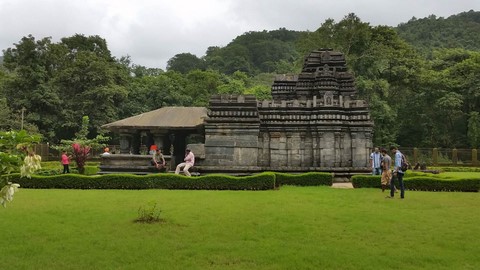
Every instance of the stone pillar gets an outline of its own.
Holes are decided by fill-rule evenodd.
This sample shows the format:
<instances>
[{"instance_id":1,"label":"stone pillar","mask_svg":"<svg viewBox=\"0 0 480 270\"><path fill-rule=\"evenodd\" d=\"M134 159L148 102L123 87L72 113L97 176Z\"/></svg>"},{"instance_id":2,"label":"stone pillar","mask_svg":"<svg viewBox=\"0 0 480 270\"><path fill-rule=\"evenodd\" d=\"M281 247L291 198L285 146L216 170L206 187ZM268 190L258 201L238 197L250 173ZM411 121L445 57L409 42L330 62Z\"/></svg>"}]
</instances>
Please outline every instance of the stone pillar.
<instances>
[{"instance_id":1,"label":"stone pillar","mask_svg":"<svg viewBox=\"0 0 480 270\"><path fill-rule=\"evenodd\" d=\"M341 167L346 166L348 159L345 154L345 146L344 148L345 140L345 133L341 132L339 134L339 143L338 147L339 151L339 166Z\"/></svg>"},{"instance_id":2,"label":"stone pillar","mask_svg":"<svg viewBox=\"0 0 480 270\"><path fill-rule=\"evenodd\" d=\"M477 166L478 164L477 153L477 149L472 149L472 165Z\"/></svg>"},{"instance_id":3,"label":"stone pillar","mask_svg":"<svg viewBox=\"0 0 480 270\"><path fill-rule=\"evenodd\" d=\"M285 132L286 144L285 142L286 158L286 166L288 167L292 166L292 160L293 152L292 154L293 149L292 144L292 133L290 132Z\"/></svg>"},{"instance_id":4,"label":"stone pillar","mask_svg":"<svg viewBox=\"0 0 480 270\"><path fill-rule=\"evenodd\" d=\"M271 157L270 140L270 135L267 131L265 134L264 132L264 147L265 161L264 159L265 166L271 167L272 166L271 161Z\"/></svg>"},{"instance_id":5,"label":"stone pillar","mask_svg":"<svg viewBox=\"0 0 480 270\"><path fill-rule=\"evenodd\" d=\"M300 135L300 147L299 151L300 159L300 166L303 167L301 168L306 167L306 163L305 146L306 144L305 139L306 135L305 132L301 132Z\"/></svg>"},{"instance_id":6,"label":"stone pillar","mask_svg":"<svg viewBox=\"0 0 480 270\"><path fill-rule=\"evenodd\" d=\"M457 165L458 161L458 151L455 147L452 151L452 161L454 165Z\"/></svg>"},{"instance_id":7,"label":"stone pillar","mask_svg":"<svg viewBox=\"0 0 480 270\"><path fill-rule=\"evenodd\" d=\"M154 144L159 148L165 149L165 147L170 147L165 145L164 144L164 138L166 134L166 131L152 131L153 138L154 140Z\"/></svg>"},{"instance_id":8,"label":"stone pillar","mask_svg":"<svg viewBox=\"0 0 480 270\"><path fill-rule=\"evenodd\" d=\"M416 148L413 148L413 165L417 164L419 162L418 157L418 148L414 147Z\"/></svg>"},{"instance_id":9,"label":"stone pillar","mask_svg":"<svg viewBox=\"0 0 480 270\"><path fill-rule=\"evenodd\" d=\"M280 132L279 145L279 155L280 159L278 165L279 166L283 167L288 166L288 154L287 141L287 137L285 132Z\"/></svg>"},{"instance_id":10,"label":"stone pillar","mask_svg":"<svg viewBox=\"0 0 480 270\"><path fill-rule=\"evenodd\" d=\"M357 167L356 159L357 145L356 139L357 137L357 133L355 132L351 132L350 134L351 138L351 142L350 140L351 146L351 153L352 167Z\"/></svg>"},{"instance_id":11,"label":"stone pillar","mask_svg":"<svg viewBox=\"0 0 480 270\"><path fill-rule=\"evenodd\" d=\"M132 138L133 138L132 134L128 133L120 133L120 154L131 154L132 149L131 148Z\"/></svg>"},{"instance_id":12,"label":"stone pillar","mask_svg":"<svg viewBox=\"0 0 480 270\"><path fill-rule=\"evenodd\" d=\"M369 167L370 154L370 150L373 149L373 143L372 139L373 135L371 132L366 132L365 135L365 141L366 139L365 146L364 165L365 167Z\"/></svg>"},{"instance_id":13,"label":"stone pillar","mask_svg":"<svg viewBox=\"0 0 480 270\"><path fill-rule=\"evenodd\" d=\"M319 140L318 136L318 132L314 131L310 134L312 134L312 155L313 153L312 162L312 166L314 167L318 167L319 165L318 154Z\"/></svg>"},{"instance_id":14,"label":"stone pillar","mask_svg":"<svg viewBox=\"0 0 480 270\"><path fill-rule=\"evenodd\" d=\"M432 153L432 157L433 165L436 166L438 165L438 150L437 148L433 148Z\"/></svg>"},{"instance_id":15,"label":"stone pillar","mask_svg":"<svg viewBox=\"0 0 480 270\"><path fill-rule=\"evenodd\" d=\"M325 160L322 155L323 155L323 148L325 147L321 146L324 144L324 139L323 134L324 136L323 132L318 132L317 135L318 145L317 143L318 151L318 155L317 160L318 158L318 166L321 167L325 167Z\"/></svg>"}]
</instances>

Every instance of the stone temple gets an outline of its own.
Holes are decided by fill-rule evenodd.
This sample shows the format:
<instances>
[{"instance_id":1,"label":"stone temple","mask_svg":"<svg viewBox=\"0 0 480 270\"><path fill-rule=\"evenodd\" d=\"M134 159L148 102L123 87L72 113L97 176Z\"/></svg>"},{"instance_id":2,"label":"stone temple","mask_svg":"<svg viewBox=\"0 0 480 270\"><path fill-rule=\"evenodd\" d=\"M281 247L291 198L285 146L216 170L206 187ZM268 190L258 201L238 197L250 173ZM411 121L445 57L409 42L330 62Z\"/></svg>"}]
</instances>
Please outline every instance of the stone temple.
<instances>
[{"instance_id":1,"label":"stone temple","mask_svg":"<svg viewBox=\"0 0 480 270\"><path fill-rule=\"evenodd\" d=\"M216 95L211 97L206 116L202 118L203 124L196 127L196 131L205 141L195 144L187 144L197 156L196 167L202 172L249 173L263 171L303 172L310 171L323 171L334 172L339 176L348 176L354 173L368 171L369 156L372 145L373 122L370 117L367 102L354 98L357 92L353 75L347 71L344 54L328 49L322 49L311 53L305 58L302 72L297 75L282 75L275 78L271 89L272 100L258 101L254 96L244 95ZM169 130L164 130L166 140L174 134L177 138L183 138L174 154L178 155L186 148L185 137L178 136L182 129ZM109 124L105 126L115 131L115 125ZM141 132L141 127L137 127L136 133Z\"/></svg>"}]
</instances>

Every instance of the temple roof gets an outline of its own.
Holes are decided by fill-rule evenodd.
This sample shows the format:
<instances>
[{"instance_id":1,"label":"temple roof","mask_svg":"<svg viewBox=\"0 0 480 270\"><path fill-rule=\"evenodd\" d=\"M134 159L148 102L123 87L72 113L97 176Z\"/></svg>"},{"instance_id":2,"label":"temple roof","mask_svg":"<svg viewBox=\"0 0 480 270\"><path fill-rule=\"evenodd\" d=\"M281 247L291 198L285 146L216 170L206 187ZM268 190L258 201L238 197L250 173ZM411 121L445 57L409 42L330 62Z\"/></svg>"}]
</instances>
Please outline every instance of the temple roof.
<instances>
[{"instance_id":1,"label":"temple roof","mask_svg":"<svg viewBox=\"0 0 480 270\"><path fill-rule=\"evenodd\" d=\"M203 107L164 107L159 109L137 115L110 123L101 126L110 130L117 129L127 129L131 128L136 129L169 129L182 128L182 129L189 128L196 128L204 124L204 120L207 116L207 108Z\"/></svg>"}]
</instances>

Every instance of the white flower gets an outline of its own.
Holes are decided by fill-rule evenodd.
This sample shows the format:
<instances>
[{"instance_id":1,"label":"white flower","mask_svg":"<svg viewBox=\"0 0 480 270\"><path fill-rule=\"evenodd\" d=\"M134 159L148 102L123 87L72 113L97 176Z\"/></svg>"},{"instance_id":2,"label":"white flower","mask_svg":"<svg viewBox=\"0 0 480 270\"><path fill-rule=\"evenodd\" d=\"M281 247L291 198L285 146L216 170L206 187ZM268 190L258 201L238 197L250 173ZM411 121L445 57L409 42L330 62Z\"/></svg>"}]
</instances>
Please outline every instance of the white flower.
<instances>
[{"instance_id":1,"label":"white flower","mask_svg":"<svg viewBox=\"0 0 480 270\"><path fill-rule=\"evenodd\" d=\"M6 206L6 202L11 202L13 199L14 193L18 191L18 188L21 186L18 184L9 182L8 184L3 187L0 191L0 204L2 204L5 208Z\"/></svg>"}]
</instances>

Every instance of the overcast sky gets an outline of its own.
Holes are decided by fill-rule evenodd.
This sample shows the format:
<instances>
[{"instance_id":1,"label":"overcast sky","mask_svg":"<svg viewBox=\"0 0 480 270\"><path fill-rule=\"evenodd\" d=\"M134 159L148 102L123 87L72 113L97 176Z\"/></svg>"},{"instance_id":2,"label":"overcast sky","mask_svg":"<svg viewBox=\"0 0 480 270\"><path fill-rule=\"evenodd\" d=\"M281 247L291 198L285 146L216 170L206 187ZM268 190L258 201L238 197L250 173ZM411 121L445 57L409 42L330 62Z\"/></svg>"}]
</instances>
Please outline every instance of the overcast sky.
<instances>
[{"instance_id":1,"label":"overcast sky","mask_svg":"<svg viewBox=\"0 0 480 270\"><path fill-rule=\"evenodd\" d=\"M237 36L248 31L274 30L284 27L289 30L314 31L328 18L332 18L337 22L349 13L353 12L365 22L375 25L385 25L396 26L402 22L406 22L413 17L421 18L434 14L438 16L445 17L472 9L476 11L480 11L480 0L320 0L0 0L0 49L4 50L19 42L22 37L31 34L37 39L51 36L54 42L58 42L60 38L72 36L77 33L87 35L98 35L106 39L110 50L115 57L129 55L134 63L148 67L165 68L167 60L179 53L189 52L201 57L209 46L225 46Z\"/></svg>"}]
</instances>

